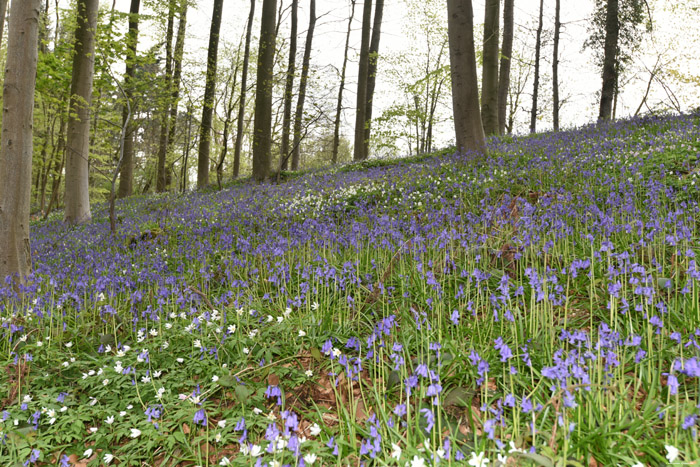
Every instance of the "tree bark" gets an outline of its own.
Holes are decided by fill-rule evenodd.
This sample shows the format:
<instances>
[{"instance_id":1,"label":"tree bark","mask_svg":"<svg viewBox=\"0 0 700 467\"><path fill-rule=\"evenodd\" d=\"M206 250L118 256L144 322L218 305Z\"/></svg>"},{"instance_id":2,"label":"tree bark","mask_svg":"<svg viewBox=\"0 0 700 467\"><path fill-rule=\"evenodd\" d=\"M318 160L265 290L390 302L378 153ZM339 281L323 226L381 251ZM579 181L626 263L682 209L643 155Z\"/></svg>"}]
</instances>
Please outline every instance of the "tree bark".
<instances>
[{"instance_id":1,"label":"tree bark","mask_svg":"<svg viewBox=\"0 0 700 467\"><path fill-rule=\"evenodd\" d=\"M8 0L0 0L0 48L2 45L3 38L4 32L4 28L7 10L7 8Z\"/></svg>"},{"instance_id":2,"label":"tree bark","mask_svg":"<svg viewBox=\"0 0 700 467\"><path fill-rule=\"evenodd\" d=\"M506 126L506 110L508 107L508 91L510 87L510 72L511 58L513 54L513 6L514 0L506 0L503 4L503 43L501 46L501 63L498 78L498 133L502 135L505 134Z\"/></svg>"},{"instance_id":3,"label":"tree bark","mask_svg":"<svg viewBox=\"0 0 700 467\"><path fill-rule=\"evenodd\" d=\"M169 131L168 138L168 152L171 153L175 140L175 135L177 124L178 108L180 97L180 88L181 82L182 64L184 49L185 35L187 23L187 16L188 2L185 0L180 4L180 14L174 54L174 68L172 84L172 95L170 105L170 122L168 126ZM167 182L166 187L170 184Z\"/></svg>"},{"instance_id":4,"label":"tree bark","mask_svg":"<svg viewBox=\"0 0 700 467\"><path fill-rule=\"evenodd\" d=\"M227 89L230 84L230 94L224 98L226 109L222 138L222 146L219 158L216 167L217 183L219 190L222 188L223 172L225 159L228 153L228 142L230 134L230 130L233 122L232 117L235 105L234 96L237 85L239 68L240 48L240 42L234 61L236 62L232 64L232 70L227 81Z\"/></svg>"},{"instance_id":5,"label":"tree bark","mask_svg":"<svg viewBox=\"0 0 700 467\"><path fill-rule=\"evenodd\" d=\"M480 112L476 59L473 32L473 10L471 0L447 0L448 18L448 33L450 53L454 119L457 149L461 151L473 151L481 155L486 155L485 139Z\"/></svg>"},{"instance_id":6,"label":"tree bark","mask_svg":"<svg viewBox=\"0 0 700 467\"><path fill-rule=\"evenodd\" d=\"M338 151L340 139L340 133L339 133L343 99L343 95L345 84L346 71L348 58L349 43L352 24L354 16L356 0L351 0L351 12L348 24L342 69L341 73L336 110L336 114L334 124L334 136L332 154L332 164L337 164Z\"/></svg>"},{"instance_id":7,"label":"tree bark","mask_svg":"<svg viewBox=\"0 0 700 467\"><path fill-rule=\"evenodd\" d=\"M38 56L38 37L40 6L40 0L13 0L11 7L5 79L3 88L2 127L0 138L0 218L0 289L4 285L7 277L12 275L15 285L24 284L27 276L31 273L31 253L29 233L33 140L33 119L34 97Z\"/></svg>"},{"instance_id":8,"label":"tree bark","mask_svg":"<svg viewBox=\"0 0 700 467\"><path fill-rule=\"evenodd\" d=\"M238 178L240 170L240 162L244 128L244 122L246 102L247 92L247 82L249 63L251 36L252 38L252 27L255 11L255 0L251 0L248 20L247 25L244 54L241 82L241 92L239 102L239 106L237 122L237 130L235 143L234 156L233 177Z\"/></svg>"},{"instance_id":9,"label":"tree bark","mask_svg":"<svg viewBox=\"0 0 700 467\"><path fill-rule=\"evenodd\" d=\"M369 54L372 0L365 0L363 11L362 34L359 62L357 96L355 129L354 142L354 154L353 159L356 161L364 160L367 156L364 151L365 147L364 140L366 119L367 97L367 86L369 63Z\"/></svg>"},{"instance_id":10,"label":"tree bark","mask_svg":"<svg viewBox=\"0 0 700 467\"><path fill-rule=\"evenodd\" d=\"M219 37L223 4L223 0L214 0L214 6L209 39L205 90L201 124L200 127L200 136L198 158L197 187L199 189L205 188L209 183L209 168L210 162L209 158L210 152L212 124L214 100L216 88L216 77Z\"/></svg>"},{"instance_id":11,"label":"tree bark","mask_svg":"<svg viewBox=\"0 0 700 467\"><path fill-rule=\"evenodd\" d=\"M498 134L499 129L498 114L498 96L499 78L498 74L499 58L499 14L500 0L487 0L485 6L485 15L483 45L482 88L481 105L481 116L485 134L490 135Z\"/></svg>"},{"instance_id":12,"label":"tree bark","mask_svg":"<svg viewBox=\"0 0 700 467\"><path fill-rule=\"evenodd\" d=\"M607 0L605 32L604 54L601 97L600 105L599 120L611 119L617 80L616 58L617 54L619 31L618 6L618 0Z\"/></svg>"},{"instance_id":13,"label":"tree bark","mask_svg":"<svg viewBox=\"0 0 700 467\"><path fill-rule=\"evenodd\" d=\"M134 152L134 133L136 129L132 119L129 118L129 105L133 106L133 84L135 69L134 63L135 63L138 38L140 0L131 0L129 16L127 39L127 50L125 59L126 67L124 78L124 92L130 105L124 104L122 108L122 127L129 120L129 124L125 136L118 192L117 196L120 198L131 196L133 192Z\"/></svg>"},{"instance_id":14,"label":"tree bark","mask_svg":"<svg viewBox=\"0 0 700 467\"><path fill-rule=\"evenodd\" d=\"M281 170L287 170L288 164L289 143L291 127L291 113L294 81L295 75L296 52L297 46L298 0L292 0L291 11L291 25L289 55L285 89L283 114L282 137L280 152L281 164Z\"/></svg>"},{"instance_id":15,"label":"tree bark","mask_svg":"<svg viewBox=\"0 0 700 467\"><path fill-rule=\"evenodd\" d=\"M277 0L263 0L259 49L255 107L255 117L253 139L253 178L257 181L262 181L269 177L271 157L271 141L273 69L275 56L276 30L276 14Z\"/></svg>"},{"instance_id":16,"label":"tree bark","mask_svg":"<svg viewBox=\"0 0 700 467\"><path fill-rule=\"evenodd\" d=\"M558 67L559 59L559 44L561 24L560 19L560 12L561 0L556 0L555 5L555 24L553 44L552 78L553 80L553 127L554 131L559 131L559 105L560 107L559 96Z\"/></svg>"},{"instance_id":17,"label":"tree bark","mask_svg":"<svg viewBox=\"0 0 700 467\"><path fill-rule=\"evenodd\" d=\"M160 193L166 191L166 163L168 144L170 114L170 110L172 94L173 66L173 48L172 41L174 33L174 21L175 11L174 0L168 1L168 17L165 42L166 52L166 59L165 72L163 78L163 86L165 90L165 95L162 99L162 103L160 115L160 132L157 159L156 186L156 192Z\"/></svg>"},{"instance_id":18,"label":"tree bark","mask_svg":"<svg viewBox=\"0 0 700 467\"><path fill-rule=\"evenodd\" d=\"M534 79L532 99L530 130L531 134L536 132L536 126L538 107L539 74L540 70L539 61L540 63L541 45L541 38L543 26L543 0L540 0L539 15L539 21L536 35Z\"/></svg>"},{"instance_id":19,"label":"tree bark","mask_svg":"<svg viewBox=\"0 0 700 467\"><path fill-rule=\"evenodd\" d=\"M78 224L88 222L91 218L89 195L89 155L90 111L94 74L95 39L99 0L78 0L78 7L77 27L75 35L75 51L73 62L71 89L70 110L67 135L67 153L65 195L65 222L72 224Z\"/></svg>"},{"instance_id":20,"label":"tree bark","mask_svg":"<svg viewBox=\"0 0 700 467\"><path fill-rule=\"evenodd\" d=\"M372 33L369 50L369 58L367 82L367 100L365 114L364 144L363 153L366 159L369 155L369 143L371 135L371 124L373 109L373 99L376 82L376 75L378 64L378 58L383 12L384 0L377 0L374 16Z\"/></svg>"},{"instance_id":21,"label":"tree bark","mask_svg":"<svg viewBox=\"0 0 700 467\"><path fill-rule=\"evenodd\" d=\"M312 48L312 44L316 21L316 4L315 0L310 0L310 9L309 13L310 17L306 39L299 88L299 94L297 100L294 123L292 159L291 170L298 170L300 158L300 146L302 135L301 135L303 120L303 110L305 101L307 84L309 72L310 58ZM282 153L282 157L286 158L286 153Z\"/></svg>"}]
</instances>

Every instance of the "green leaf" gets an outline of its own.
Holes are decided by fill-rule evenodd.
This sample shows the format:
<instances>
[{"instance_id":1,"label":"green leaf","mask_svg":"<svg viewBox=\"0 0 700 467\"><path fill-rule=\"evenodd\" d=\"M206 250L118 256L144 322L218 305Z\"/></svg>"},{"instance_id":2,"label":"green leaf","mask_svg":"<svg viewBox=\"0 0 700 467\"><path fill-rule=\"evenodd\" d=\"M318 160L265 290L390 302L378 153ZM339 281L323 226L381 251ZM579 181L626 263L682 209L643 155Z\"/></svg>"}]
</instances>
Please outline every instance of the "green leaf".
<instances>
[{"instance_id":1,"label":"green leaf","mask_svg":"<svg viewBox=\"0 0 700 467\"><path fill-rule=\"evenodd\" d=\"M310 352L313 358L319 363L323 361L323 357L319 349L315 347L314 347L310 349Z\"/></svg>"},{"instance_id":2,"label":"green leaf","mask_svg":"<svg viewBox=\"0 0 700 467\"><path fill-rule=\"evenodd\" d=\"M233 375L224 375L217 380L218 384L223 387L232 387L236 385L238 383L236 379Z\"/></svg>"},{"instance_id":3,"label":"green leaf","mask_svg":"<svg viewBox=\"0 0 700 467\"><path fill-rule=\"evenodd\" d=\"M399 384L401 380L399 372L394 370L395 371L391 371L387 379L386 389L388 390Z\"/></svg>"},{"instance_id":4,"label":"green leaf","mask_svg":"<svg viewBox=\"0 0 700 467\"><path fill-rule=\"evenodd\" d=\"M543 467L556 467L552 460L542 455L534 453L519 453L518 455L529 459L535 462L539 465Z\"/></svg>"},{"instance_id":5,"label":"green leaf","mask_svg":"<svg viewBox=\"0 0 700 467\"><path fill-rule=\"evenodd\" d=\"M443 401L443 405L448 406L454 406L467 407L471 406L472 399L476 394L476 390L471 388L461 387L455 387L448 392L445 397Z\"/></svg>"},{"instance_id":6,"label":"green leaf","mask_svg":"<svg viewBox=\"0 0 700 467\"><path fill-rule=\"evenodd\" d=\"M671 289L673 286L673 280L669 278L658 278L657 281L658 287L662 289Z\"/></svg>"},{"instance_id":7,"label":"green leaf","mask_svg":"<svg viewBox=\"0 0 700 467\"><path fill-rule=\"evenodd\" d=\"M235 389L235 394L236 398L240 403L245 405L252 392L248 387L242 385L238 385Z\"/></svg>"}]
</instances>

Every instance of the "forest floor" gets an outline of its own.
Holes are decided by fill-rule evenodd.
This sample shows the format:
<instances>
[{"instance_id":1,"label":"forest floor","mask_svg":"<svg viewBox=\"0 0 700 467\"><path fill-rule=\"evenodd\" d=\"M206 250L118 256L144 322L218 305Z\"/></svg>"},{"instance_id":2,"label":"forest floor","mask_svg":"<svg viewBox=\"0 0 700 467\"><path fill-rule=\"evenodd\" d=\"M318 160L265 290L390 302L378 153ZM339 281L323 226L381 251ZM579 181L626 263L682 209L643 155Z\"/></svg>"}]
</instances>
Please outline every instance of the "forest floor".
<instances>
[{"instance_id":1,"label":"forest floor","mask_svg":"<svg viewBox=\"0 0 700 467\"><path fill-rule=\"evenodd\" d=\"M490 141L491 157L486 165L468 156L448 154L397 161L375 161L294 177L280 184L235 183L220 191L138 197L117 203L118 233L111 235L105 206L96 208L91 224L70 228L57 219L32 224L34 278L21 298L0 290L0 457L3 465L146 465L153 466L262 465L468 465L621 466L699 463L698 420L700 413L700 239L700 115L632 119L562 132Z\"/></svg>"}]
</instances>

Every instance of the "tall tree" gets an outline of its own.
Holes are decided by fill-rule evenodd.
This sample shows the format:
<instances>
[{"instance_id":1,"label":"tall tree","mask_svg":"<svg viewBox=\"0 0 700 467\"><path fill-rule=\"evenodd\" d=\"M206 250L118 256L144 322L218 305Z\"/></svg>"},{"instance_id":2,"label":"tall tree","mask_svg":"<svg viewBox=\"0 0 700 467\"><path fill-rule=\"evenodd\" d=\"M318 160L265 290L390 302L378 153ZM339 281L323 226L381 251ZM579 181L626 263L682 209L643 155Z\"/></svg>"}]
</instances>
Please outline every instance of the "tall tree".
<instances>
[{"instance_id":1,"label":"tall tree","mask_svg":"<svg viewBox=\"0 0 700 467\"><path fill-rule=\"evenodd\" d=\"M603 67L601 96L599 116L599 120L607 119L611 119L612 115L612 110L615 94L618 76L616 63L617 57L619 32L620 28L618 16L619 12L618 4L618 0L608 0L607 3L605 29L605 37Z\"/></svg>"},{"instance_id":2,"label":"tall tree","mask_svg":"<svg viewBox=\"0 0 700 467\"><path fill-rule=\"evenodd\" d=\"M161 105L160 114L160 133L157 157L156 188L156 192L162 192L166 190L166 184L167 180L166 171L166 161L168 145L170 113L172 94L173 66L173 46L172 42L174 33L175 0L170 0L168 3L168 16L165 41L166 55L165 72L162 78L165 95L160 101Z\"/></svg>"},{"instance_id":3,"label":"tall tree","mask_svg":"<svg viewBox=\"0 0 700 467\"><path fill-rule=\"evenodd\" d=\"M498 113L498 94L499 78L498 74L499 58L499 14L500 0L486 0L483 45L483 50L481 112L482 122L484 126L484 132L488 135L492 135L497 134L499 130Z\"/></svg>"},{"instance_id":4,"label":"tall tree","mask_svg":"<svg viewBox=\"0 0 700 467\"><path fill-rule=\"evenodd\" d=\"M245 112L247 92L247 81L249 64L250 46L252 35L252 24L254 19L255 9L255 0L251 0L247 24L242 73L241 82L241 92L239 100L239 105L237 121L237 132L235 142L234 156L233 177L236 178L239 176L240 166L240 161L243 137Z\"/></svg>"},{"instance_id":5,"label":"tall tree","mask_svg":"<svg viewBox=\"0 0 700 467\"><path fill-rule=\"evenodd\" d=\"M5 79L3 88L2 129L0 140L0 190L0 288L7 276L15 276L16 284L23 284L26 277L31 271L31 253L29 233L33 140L32 132L34 100L38 54L37 48L40 4L42 0L13 0L11 7Z\"/></svg>"},{"instance_id":6,"label":"tall tree","mask_svg":"<svg viewBox=\"0 0 700 467\"><path fill-rule=\"evenodd\" d=\"M122 162L120 168L120 179L118 193L118 197L123 198L131 195L133 191L134 151L134 137L135 127L133 124L133 119L129 119L129 110L128 108L130 104L133 110L133 83L135 71L136 49L137 51L139 20L140 0L131 0L129 15L125 63L126 68L124 76L124 89L125 99L129 101L129 105L125 103L122 109L122 126L128 123L123 146Z\"/></svg>"},{"instance_id":7,"label":"tall tree","mask_svg":"<svg viewBox=\"0 0 700 467\"><path fill-rule=\"evenodd\" d=\"M507 102L509 94L510 82L511 59L513 46L514 16L514 0L504 0L503 23L503 36L499 74L498 103L498 114L499 134L505 135Z\"/></svg>"},{"instance_id":8,"label":"tall tree","mask_svg":"<svg viewBox=\"0 0 700 467\"><path fill-rule=\"evenodd\" d=\"M383 12L384 0L376 0L375 10L373 22L372 33L369 50L369 58L367 82L367 91L365 117L364 144L363 153L366 159L369 155L369 143L371 135L371 124L373 109L373 99L376 82L376 75L378 66L379 50Z\"/></svg>"},{"instance_id":9,"label":"tall tree","mask_svg":"<svg viewBox=\"0 0 700 467\"><path fill-rule=\"evenodd\" d=\"M281 170L286 170L288 166L289 143L291 128L291 118L292 102L294 81L296 70L296 59L298 19L298 0L292 0L291 11L291 26L288 64L285 87L283 116L282 133L282 137L280 153L281 161Z\"/></svg>"},{"instance_id":10,"label":"tall tree","mask_svg":"<svg viewBox=\"0 0 700 467\"><path fill-rule=\"evenodd\" d=\"M539 13L539 20L536 34L535 55L534 74L534 78L531 113L530 132L533 133L536 131L536 125L538 109L538 98L540 71L541 38L543 26L543 0L540 0Z\"/></svg>"},{"instance_id":11,"label":"tall tree","mask_svg":"<svg viewBox=\"0 0 700 467\"><path fill-rule=\"evenodd\" d=\"M354 152L353 159L356 161L367 159L367 155L364 151L365 147L364 140L365 132L367 101L367 84L369 64L369 54L372 7L372 0L365 0L363 11L362 31L358 75L356 117L354 135Z\"/></svg>"},{"instance_id":12,"label":"tall tree","mask_svg":"<svg viewBox=\"0 0 700 467\"><path fill-rule=\"evenodd\" d=\"M552 78L553 80L552 87L553 85L553 127L554 131L559 131L559 105L560 107L559 96L558 65L559 61L559 44L561 24L560 19L560 7L561 0L556 0L555 5L555 24L553 44Z\"/></svg>"},{"instance_id":13,"label":"tall tree","mask_svg":"<svg viewBox=\"0 0 700 467\"><path fill-rule=\"evenodd\" d=\"M87 223L91 218L89 195L89 180L88 167L90 132L90 107L92 100L96 30L99 0L77 0L77 26L75 34L74 52L71 85L70 112L67 135L67 153L65 191L65 221L71 224Z\"/></svg>"},{"instance_id":14,"label":"tall tree","mask_svg":"<svg viewBox=\"0 0 700 467\"><path fill-rule=\"evenodd\" d=\"M310 57L312 49L312 44L316 21L316 4L315 0L310 0L309 21L309 27L307 33L303 58L299 89L299 94L297 98L294 125L293 144L292 161L291 166L292 170L298 170L300 158L300 145L302 137L303 111L305 102L308 77L309 73ZM286 153L281 156L286 157Z\"/></svg>"},{"instance_id":15,"label":"tall tree","mask_svg":"<svg viewBox=\"0 0 700 467\"><path fill-rule=\"evenodd\" d=\"M169 132L168 137L168 152L171 152L175 139L175 135L180 97L180 90L182 69L182 65L184 50L185 35L187 24L187 20L188 0L182 0L180 7L180 15L178 23L178 30L176 40L174 56L174 69L172 83L172 95L170 105L170 121L168 125ZM166 173L170 174L170 170Z\"/></svg>"},{"instance_id":16,"label":"tall tree","mask_svg":"<svg viewBox=\"0 0 700 467\"><path fill-rule=\"evenodd\" d=\"M214 0L214 5L210 31L208 50L206 78L204 99L200 129L200 136L198 158L197 185L199 189L206 187L209 182L209 160L211 141L212 124L214 100L216 88L216 79L219 37L223 4L223 0Z\"/></svg>"},{"instance_id":17,"label":"tall tree","mask_svg":"<svg viewBox=\"0 0 700 467\"><path fill-rule=\"evenodd\" d=\"M276 34L276 14L277 0L263 0L258 60L253 143L253 176L256 181L262 181L269 177L271 157L271 147L272 137L271 133L272 115L272 101L273 71L275 54Z\"/></svg>"},{"instance_id":18,"label":"tall tree","mask_svg":"<svg viewBox=\"0 0 700 467\"><path fill-rule=\"evenodd\" d=\"M485 138L480 113L477 71L473 32L473 9L471 0L447 0L448 20L448 32L451 68L453 109L457 149L463 151L474 151L482 155L486 154Z\"/></svg>"},{"instance_id":19,"label":"tall tree","mask_svg":"<svg viewBox=\"0 0 700 467\"><path fill-rule=\"evenodd\" d=\"M338 95L334 125L334 134L332 154L332 163L335 164L337 163L338 150L340 141L340 122L342 110L343 95L345 84L346 71L348 58L349 43L354 16L356 0L351 0L351 11L346 36L343 63L341 71L340 81Z\"/></svg>"}]
</instances>

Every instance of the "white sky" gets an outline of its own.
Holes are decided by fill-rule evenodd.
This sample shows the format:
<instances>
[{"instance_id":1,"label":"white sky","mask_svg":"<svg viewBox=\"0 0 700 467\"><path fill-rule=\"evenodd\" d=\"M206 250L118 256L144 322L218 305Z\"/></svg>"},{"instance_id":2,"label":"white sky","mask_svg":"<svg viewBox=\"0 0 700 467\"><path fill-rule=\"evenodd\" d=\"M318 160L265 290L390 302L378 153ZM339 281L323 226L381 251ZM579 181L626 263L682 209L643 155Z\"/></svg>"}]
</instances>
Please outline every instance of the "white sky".
<instances>
[{"instance_id":1,"label":"white sky","mask_svg":"<svg viewBox=\"0 0 700 467\"><path fill-rule=\"evenodd\" d=\"M589 52L581 49L588 34L586 30L595 0L562 0L561 19L563 26L560 44L560 96L566 103L560 113L561 125L567 127L583 124L594 120L597 115L597 94L601 85L600 73L593 64ZM312 62L316 68L341 67L350 0L317 0L317 23ZM189 10L186 53L189 60L204 70L213 0L199 0L196 7ZM405 0L386 0L379 55L401 53L408 45L404 33L407 26ZM688 32L698 17L679 22L675 14L654 10L656 42L663 44L668 61L677 56L684 47L688 47ZM649 75L643 66L652 67L659 55L646 42L637 64L630 68L631 76L638 72L639 76L626 85L619 104L618 116L633 114L644 93ZM551 32L553 28L554 0L545 0L544 28L549 30L549 40L542 51L540 101L546 112L538 124L538 130L551 129ZM220 51L226 42L234 49L244 31L250 0L224 0ZM526 42L524 49L534 56L534 30L537 20L539 0L515 0L516 41ZM352 110L355 100L356 53L351 51L345 98L345 134L351 132L354 121ZM380 60L374 116L380 115L383 109L398 98L394 83L387 81ZM299 0L299 20L298 59L300 62L308 20L308 0ZM516 129L520 133L527 131L532 88L531 79L526 89ZM142 26L140 51L160 39L153 19ZM686 109L700 105L696 92L690 86L675 90ZM351 45L355 51L359 49L362 0L357 0ZM652 103L669 99L661 86L655 84L650 95ZM475 12L475 24L483 23L483 0L473 0ZM259 34L259 19L262 1L257 1L254 35ZM438 132L447 142L451 137L452 128L449 124ZM116 0L117 10L128 11L130 0ZM700 63L691 59L683 66L700 71ZM279 31L286 41L288 34L288 20ZM666 0L657 0L651 5L663 5L665 9L671 8ZM106 5L111 6L112 0L101 0ZM277 0L282 1L288 6L291 0ZM679 39L678 34L683 34L683 43ZM150 13L145 7L141 12ZM338 83L326 83L335 87Z\"/></svg>"}]
</instances>

